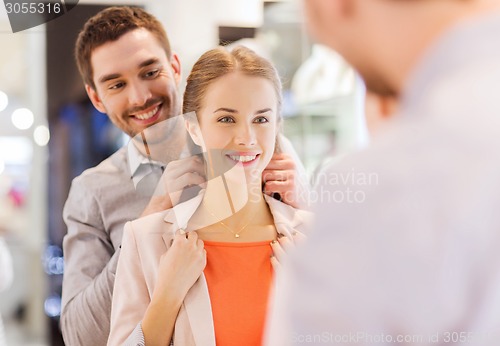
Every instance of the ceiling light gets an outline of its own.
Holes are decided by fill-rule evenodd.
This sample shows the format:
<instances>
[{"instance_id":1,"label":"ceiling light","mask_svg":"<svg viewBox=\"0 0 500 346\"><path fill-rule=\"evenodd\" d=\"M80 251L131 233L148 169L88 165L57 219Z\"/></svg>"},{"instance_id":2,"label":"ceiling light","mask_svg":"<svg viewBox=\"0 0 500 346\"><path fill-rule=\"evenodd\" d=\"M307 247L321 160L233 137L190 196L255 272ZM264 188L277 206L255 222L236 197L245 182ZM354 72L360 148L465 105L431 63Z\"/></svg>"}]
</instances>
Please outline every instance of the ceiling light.
<instances>
[{"instance_id":1,"label":"ceiling light","mask_svg":"<svg viewBox=\"0 0 500 346\"><path fill-rule=\"evenodd\" d=\"M11 120L15 127L21 130L25 130L30 128L33 124L34 120L34 116L30 109L24 108L20 108L15 110L12 114Z\"/></svg>"},{"instance_id":2,"label":"ceiling light","mask_svg":"<svg viewBox=\"0 0 500 346\"><path fill-rule=\"evenodd\" d=\"M50 134L49 130L46 126L42 125L37 127L34 131L33 136L35 143L40 146L46 146L48 143L50 139Z\"/></svg>"}]
</instances>

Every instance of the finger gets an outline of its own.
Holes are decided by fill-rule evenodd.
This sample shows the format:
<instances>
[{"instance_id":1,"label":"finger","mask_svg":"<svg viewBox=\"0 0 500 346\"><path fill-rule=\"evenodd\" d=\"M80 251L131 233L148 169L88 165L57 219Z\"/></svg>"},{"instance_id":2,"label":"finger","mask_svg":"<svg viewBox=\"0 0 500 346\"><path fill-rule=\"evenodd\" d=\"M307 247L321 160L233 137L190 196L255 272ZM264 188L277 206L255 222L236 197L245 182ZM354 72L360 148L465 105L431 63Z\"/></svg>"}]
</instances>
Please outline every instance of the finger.
<instances>
[{"instance_id":1,"label":"finger","mask_svg":"<svg viewBox=\"0 0 500 346\"><path fill-rule=\"evenodd\" d=\"M264 182L271 181L287 181L285 180L293 179L295 175L295 171L293 170L271 170L265 169L262 174L262 178Z\"/></svg>"},{"instance_id":2,"label":"finger","mask_svg":"<svg viewBox=\"0 0 500 346\"><path fill-rule=\"evenodd\" d=\"M188 172L174 180L170 181L168 185L168 192L170 193L174 193L182 190L187 187L204 184L206 181L204 177L199 175L195 173Z\"/></svg>"},{"instance_id":3,"label":"finger","mask_svg":"<svg viewBox=\"0 0 500 346\"><path fill-rule=\"evenodd\" d=\"M203 249L204 249L204 244L203 240L199 239L197 241L197 247Z\"/></svg>"},{"instance_id":4,"label":"finger","mask_svg":"<svg viewBox=\"0 0 500 346\"><path fill-rule=\"evenodd\" d=\"M274 271L280 270L281 266L280 262L278 260L275 256L271 256L271 259L270 260Z\"/></svg>"},{"instance_id":5,"label":"finger","mask_svg":"<svg viewBox=\"0 0 500 346\"><path fill-rule=\"evenodd\" d=\"M191 242L195 244L197 244L198 236L196 232L192 231L186 233L186 238Z\"/></svg>"},{"instance_id":6,"label":"finger","mask_svg":"<svg viewBox=\"0 0 500 346\"><path fill-rule=\"evenodd\" d=\"M305 241L307 237L303 234L303 233L295 231L293 234L294 243L299 244L300 244Z\"/></svg>"},{"instance_id":7,"label":"finger","mask_svg":"<svg viewBox=\"0 0 500 346\"><path fill-rule=\"evenodd\" d=\"M183 228L179 228L175 233L176 237L178 235L185 235L186 233L184 229Z\"/></svg>"},{"instance_id":8,"label":"finger","mask_svg":"<svg viewBox=\"0 0 500 346\"><path fill-rule=\"evenodd\" d=\"M280 243L281 247L285 253L289 251L293 246L293 242L289 237L283 236L278 238L278 242Z\"/></svg>"},{"instance_id":9,"label":"finger","mask_svg":"<svg viewBox=\"0 0 500 346\"><path fill-rule=\"evenodd\" d=\"M168 164L163 175L170 179L175 179L180 176L188 172L195 172L203 176L205 175L205 170L203 161L197 156L193 156L188 158L180 160L173 161Z\"/></svg>"},{"instance_id":10,"label":"finger","mask_svg":"<svg viewBox=\"0 0 500 346\"><path fill-rule=\"evenodd\" d=\"M289 155L285 154L274 154L266 168L266 169L277 170L283 170L290 169L295 170L295 165L296 167L294 160Z\"/></svg>"},{"instance_id":11,"label":"finger","mask_svg":"<svg viewBox=\"0 0 500 346\"><path fill-rule=\"evenodd\" d=\"M273 251L274 256L279 260L281 260L283 259L285 255L285 251L284 250L278 241L274 240L271 242L271 246Z\"/></svg>"},{"instance_id":12,"label":"finger","mask_svg":"<svg viewBox=\"0 0 500 346\"><path fill-rule=\"evenodd\" d=\"M186 187L191 186L204 184L206 181L205 175L201 175L196 172L188 172L180 177L179 176L179 181Z\"/></svg>"},{"instance_id":13,"label":"finger","mask_svg":"<svg viewBox=\"0 0 500 346\"><path fill-rule=\"evenodd\" d=\"M294 187L294 183L291 179L286 181L267 181L264 186L264 193L268 194L276 192L281 194L289 191L293 191Z\"/></svg>"},{"instance_id":14,"label":"finger","mask_svg":"<svg viewBox=\"0 0 500 346\"><path fill-rule=\"evenodd\" d=\"M186 238L186 234L184 230L182 229L178 229L175 233L171 243L172 246L173 244L173 243L184 240L185 242Z\"/></svg>"}]
</instances>

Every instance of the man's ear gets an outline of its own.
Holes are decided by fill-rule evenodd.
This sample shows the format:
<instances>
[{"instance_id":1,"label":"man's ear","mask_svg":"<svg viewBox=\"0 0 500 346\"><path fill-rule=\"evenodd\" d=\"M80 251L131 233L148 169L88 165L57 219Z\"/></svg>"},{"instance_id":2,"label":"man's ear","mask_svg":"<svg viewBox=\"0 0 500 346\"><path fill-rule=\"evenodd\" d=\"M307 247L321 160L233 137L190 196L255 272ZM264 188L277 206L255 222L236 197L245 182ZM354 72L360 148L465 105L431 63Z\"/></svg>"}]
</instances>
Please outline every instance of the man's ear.
<instances>
[{"instance_id":1,"label":"man's ear","mask_svg":"<svg viewBox=\"0 0 500 346\"><path fill-rule=\"evenodd\" d=\"M100 98L97 93L96 90L89 85L85 83L85 89L89 98L96 109L100 112L106 114L106 110L103 103L102 103Z\"/></svg>"},{"instance_id":2,"label":"man's ear","mask_svg":"<svg viewBox=\"0 0 500 346\"><path fill-rule=\"evenodd\" d=\"M353 14L356 6L355 2L352 0L337 0L337 4L335 4L339 7L340 11L343 15L350 16Z\"/></svg>"},{"instance_id":3,"label":"man's ear","mask_svg":"<svg viewBox=\"0 0 500 346\"><path fill-rule=\"evenodd\" d=\"M170 59L170 63L172 67L174 73L174 77L176 82L177 87L178 86L181 80L181 66L179 58L177 54L176 53L172 53L172 55Z\"/></svg>"}]
</instances>

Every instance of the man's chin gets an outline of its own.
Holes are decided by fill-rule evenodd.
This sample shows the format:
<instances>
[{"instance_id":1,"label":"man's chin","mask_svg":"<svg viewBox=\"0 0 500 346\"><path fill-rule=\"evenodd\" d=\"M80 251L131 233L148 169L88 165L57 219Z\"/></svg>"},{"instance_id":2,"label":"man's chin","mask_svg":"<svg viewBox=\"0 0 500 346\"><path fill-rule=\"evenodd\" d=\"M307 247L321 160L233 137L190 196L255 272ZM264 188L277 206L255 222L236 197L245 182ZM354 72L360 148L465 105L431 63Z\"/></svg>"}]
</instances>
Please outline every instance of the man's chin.
<instances>
[{"instance_id":1,"label":"man's chin","mask_svg":"<svg viewBox=\"0 0 500 346\"><path fill-rule=\"evenodd\" d=\"M396 98L397 97L397 93L389 84L384 82L383 80L379 78L375 78L367 77L364 76L362 77L366 86L367 90L381 96L388 97L392 97Z\"/></svg>"}]
</instances>

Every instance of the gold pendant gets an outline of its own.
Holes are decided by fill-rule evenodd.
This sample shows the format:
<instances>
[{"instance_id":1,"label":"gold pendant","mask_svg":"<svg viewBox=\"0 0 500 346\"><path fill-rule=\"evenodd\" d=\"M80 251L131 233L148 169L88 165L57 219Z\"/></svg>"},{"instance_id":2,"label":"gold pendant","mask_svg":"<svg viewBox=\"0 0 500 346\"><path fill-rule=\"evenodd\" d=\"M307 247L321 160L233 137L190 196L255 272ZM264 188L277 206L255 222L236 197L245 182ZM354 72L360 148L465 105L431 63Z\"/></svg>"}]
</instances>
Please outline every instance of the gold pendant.
<instances>
[{"instance_id":1,"label":"gold pendant","mask_svg":"<svg viewBox=\"0 0 500 346\"><path fill-rule=\"evenodd\" d=\"M235 234L235 238L239 238L241 236L239 234Z\"/></svg>"}]
</instances>

